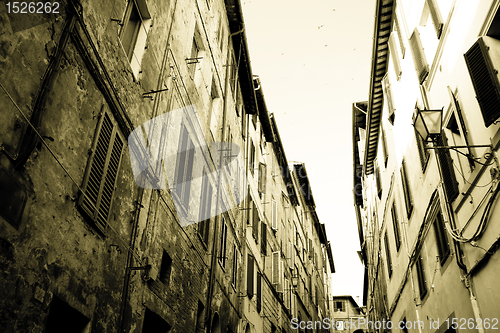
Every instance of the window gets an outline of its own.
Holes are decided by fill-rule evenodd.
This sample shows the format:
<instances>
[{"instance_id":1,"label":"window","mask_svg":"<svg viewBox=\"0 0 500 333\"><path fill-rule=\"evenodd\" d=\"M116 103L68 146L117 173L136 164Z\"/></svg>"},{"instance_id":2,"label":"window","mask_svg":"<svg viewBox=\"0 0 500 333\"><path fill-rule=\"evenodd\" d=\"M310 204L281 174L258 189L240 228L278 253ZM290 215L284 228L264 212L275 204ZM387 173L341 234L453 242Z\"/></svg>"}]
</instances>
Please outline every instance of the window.
<instances>
[{"instance_id":1,"label":"window","mask_svg":"<svg viewBox=\"0 0 500 333\"><path fill-rule=\"evenodd\" d=\"M45 327L45 333L55 333L78 332L86 332L89 326L89 319L65 302L56 296L54 296L50 306L50 308Z\"/></svg>"},{"instance_id":2,"label":"window","mask_svg":"<svg viewBox=\"0 0 500 333\"><path fill-rule=\"evenodd\" d=\"M192 40L190 55L186 60L190 76L194 80L196 74L197 64L201 63L202 60L205 53L205 49L201 35L200 30L199 32L198 24L196 24L195 27Z\"/></svg>"},{"instance_id":3,"label":"window","mask_svg":"<svg viewBox=\"0 0 500 333\"><path fill-rule=\"evenodd\" d=\"M208 178L203 176L202 190L200 202L199 219L200 222L197 225L197 229L198 233L205 244L208 244L209 230L210 226L211 208L211 204L213 193L212 187Z\"/></svg>"},{"instance_id":4,"label":"window","mask_svg":"<svg viewBox=\"0 0 500 333\"><path fill-rule=\"evenodd\" d=\"M417 147L419 155L420 163L421 161L422 172L426 172L425 171L430 155L429 150L425 149L426 145L423 140L421 136L418 133L414 127L414 132L416 140Z\"/></svg>"},{"instance_id":5,"label":"window","mask_svg":"<svg viewBox=\"0 0 500 333\"><path fill-rule=\"evenodd\" d=\"M383 190L381 185L380 172L379 167L377 162L375 165L375 177L377 190L377 194L379 198L380 199L381 199Z\"/></svg>"},{"instance_id":6,"label":"window","mask_svg":"<svg viewBox=\"0 0 500 333\"><path fill-rule=\"evenodd\" d=\"M121 44L129 61L135 76L139 74L141 62L146 46L147 35L150 27L151 17L146 4L146 0L131 0L128 4L122 23L122 27L120 35Z\"/></svg>"},{"instance_id":7,"label":"window","mask_svg":"<svg viewBox=\"0 0 500 333\"><path fill-rule=\"evenodd\" d=\"M249 157L250 157L249 161L250 165L249 165L252 175L254 174L255 152L255 145L254 147L253 141L250 140L250 152Z\"/></svg>"},{"instance_id":8,"label":"window","mask_svg":"<svg viewBox=\"0 0 500 333\"><path fill-rule=\"evenodd\" d=\"M418 256L416 260L416 268L417 276L419 291L420 299L422 300L425 296L427 294L427 290L425 276L423 261L422 257Z\"/></svg>"},{"instance_id":9,"label":"window","mask_svg":"<svg viewBox=\"0 0 500 333\"><path fill-rule=\"evenodd\" d=\"M163 253L161 265L160 270L159 280L165 285L169 285L172 267L172 259L164 249Z\"/></svg>"},{"instance_id":10,"label":"window","mask_svg":"<svg viewBox=\"0 0 500 333\"><path fill-rule=\"evenodd\" d=\"M175 177L175 192L177 196L177 199L186 210L189 206L190 188L194 159L194 155L195 151L193 143L189 136L189 132L183 123L181 130L179 141Z\"/></svg>"},{"instance_id":11,"label":"window","mask_svg":"<svg viewBox=\"0 0 500 333\"><path fill-rule=\"evenodd\" d=\"M266 164L262 163L260 163L259 166L259 177L258 184L259 194L262 198L262 194L265 194L266 188Z\"/></svg>"},{"instance_id":12,"label":"window","mask_svg":"<svg viewBox=\"0 0 500 333\"><path fill-rule=\"evenodd\" d=\"M22 185L17 182L8 172L3 169L0 169L0 215L11 225L15 228L18 229L21 223L23 213L27 200L27 194Z\"/></svg>"},{"instance_id":13,"label":"window","mask_svg":"<svg viewBox=\"0 0 500 333\"><path fill-rule=\"evenodd\" d=\"M146 308L143 322L142 333L170 333L171 326L161 317L157 314L150 310L151 309Z\"/></svg>"},{"instance_id":14,"label":"window","mask_svg":"<svg viewBox=\"0 0 500 333\"><path fill-rule=\"evenodd\" d=\"M393 224L394 234L395 238L396 250L399 251L401 243L401 238L399 224L395 202L393 201L391 209L391 215Z\"/></svg>"},{"instance_id":15,"label":"window","mask_svg":"<svg viewBox=\"0 0 500 333\"><path fill-rule=\"evenodd\" d=\"M121 38L122 45L130 62L131 58L132 60L134 50L142 21L142 18L138 9L134 1L130 1L127 10L126 15L123 21L123 28Z\"/></svg>"},{"instance_id":16,"label":"window","mask_svg":"<svg viewBox=\"0 0 500 333\"><path fill-rule=\"evenodd\" d=\"M389 157L389 153L387 143L386 133L384 129L381 126L380 136L381 134L380 142L381 140L382 146L382 151L383 157L384 167L387 168L388 159Z\"/></svg>"},{"instance_id":17,"label":"window","mask_svg":"<svg viewBox=\"0 0 500 333\"><path fill-rule=\"evenodd\" d=\"M281 252L279 251L274 251L276 252L272 252L272 283L273 285L277 285L281 283L282 272L281 259Z\"/></svg>"},{"instance_id":18,"label":"window","mask_svg":"<svg viewBox=\"0 0 500 333\"><path fill-rule=\"evenodd\" d=\"M263 222L261 222L261 252L265 257L267 254L267 225Z\"/></svg>"},{"instance_id":19,"label":"window","mask_svg":"<svg viewBox=\"0 0 500 333\"><path fill-rule=\"evenodd\" d=\"M409 219L413 210L413 199L411 193L411 191L408 179L408 175L406 169L406 163L404 159L401 166L401 175L403 191L404 196L405 200L405 205L408 219Z\"/></svg>"},{"instance_id":20,"label":"window","mask_svg":"<svg viewBox=\"0 0 500 333\"><path fill-rule=\"evenodd\" d=\"M436 153L438 158L442 174L443 184L447 198L448 202L453 202L457 197L459 193L458 185L455 174L452 160L448 149L438 149ZM438 137L436 142L438 146L447 146L446 135L445 137L444 133Z\"/></svg>"},{"instance_id":21,"label":"window","mask_svg":"<svg viewBox=\"0 0 500 333\"><path fill-rule=\"evenodd\" d=\"M388 113L388 118L391 124L394 124L395 116L395 108L392 94L390 81L389 77L389 73L388 71L384 77L383 76L382 82L382 86L385 100L387 101Z\"/></svg>"},{"instance_id":22,"label":"window","mask_svg":"<svg viewBox=\"0 0 500 333\"><path fill-rule=\"evenodd\" d=\"M427 62L426 56L424 52L420 35L418 28L415 28L410 38L410 45L412 53L415 68L420 85L425 81L429 73L429 66Z\"/></svg>"},{"instance_id":23,"label":"window","mask_svg":"<svg viewBox=\"0 0 500 333\"><path fill-rule=\"evenodd\" d=\"M451 252L449 243L448 242L447 232L444 225L443 218L438 206L438 210L436 216L433 223L436 237L436 242L437 244L439 257L441 266L444 264Z\"/></svg>"},{"instance_id":24,"label":"window","mask_svg":"<svg viewBox=\"0 0 500 333\"><path fill-rule=\"evenodd\" d=\"M272 226L273 230L277 230L278 228L278 220L277 204L276 200L272 199L272 214L271 218L272 222Z\"/></svg>"},{"instance_id":25,"label":"window","mask_svg":"<svg viewBox=\"0 0 500 333\"><path fill-rule=\"evenodd\" d=\"M334 312L345 312L346 310L345 306L345 302L341 300L339 301L334 301Z\"/></svg>"},{"instance_id":26,"label":"window","mask_svg":"<svg viewBox=\"0 0 500 333\"><path fill-rule=\"evenodd\" d=\"M459 146L468 146L469 144L468 131L456 93L453 93L448 85L448 91L452 102L451 106L450 117L447 123L446 128L450 131L452 139L454 145ZM475 168L475 163L473 157L472 152L469 147L464 152L470 156L467 160L471 171ZM460 154L458 158L467 158Z\"/></svg>"},{"instance_id":27,"label":"window","mask_svg":"<svg viewBox=\"0 0 500 333\"><path fill-rule=\"evenodd\" d=\"M262 277L260 273L258 273L257 276L257 305L256 303L257 308L257 312L260 313L262 305Z\"/></svg>"},{"instance_id":28,"label":"window","mask_svg":"<svg viewBox=\"0 0 500 333\"><path fill-rule=\"evenodd\" d=\"M203 326L203 318L204 306L202 302L198 300L197 316L196 319L195 332L198 332Z\"/></svg>"},{"instance_id":29,"label":"window","mask_svg":"<svg viewBox=\"0 0 500 333\"><path fill-rule=\"evenodd\" d=\"M221 235L220 254L219 261L223 268L224 267L226 266L227 256L226 258L227 253L226 249L227 243L227 225L225 219L224 217L222 220L221 231Z\"/></svg>"},{"instance_id":30,"label":"window","mask_svg":"<svg viewBox=\"0 0 500 333\"><path fill-rule=\"evenodd\" d=\"M401 332L406 333L408 333L407 325L407 321L405 316L400 322L399 327L401 328Z\"/></svg>"},{"instance_id":31,"label":"window","mask_svg":"<svg viewBox=\"0 0 500 333\"><path fill-rule=\"evenodd\" d=\"M464 55L467 66L480 108L485 126L488 127L495 123L500 116L500 85L495 68L498 68L496 58L491 57L489 49L495 50L495 52L500 49L500 41L494 38L483 36L478 39Z\"/></svg>"},{"instance_id":32,"label":"window","mask_svg":"<svg viewBox=\"0 0 500 333\"><path fill-rule=\"evenodd\" d=\"M386 257L387 266L389 279L391 278L392 274L392 264L390 250L387 231L386 232L384 238L385 247Z\"/></svg>"},{"instance_id":33,"label":"window","mask_svg":"<svg viewBox=\"0 0 500 333\"><path fill-rule=\"evenodd\" d=\"M399 80L401 76L402 72L401 67L399 56L397 49L396 40L397 37L395 36L396 32L394 31L390 34L389 38L388 43L390 55L393 63L396 76L397 80Z\"/></svg>"},{"instance_id":34,"label":"window","mask_svg":"<svg viewBox=\"0 0 500 333\"><path fill-rule=\"evenodd\" d=\"M404 41L407 38L403 38L403 35L404 31L402 31L399 19L399 13L397 10L397 6L394 12L394 28L397 33L400 48L402 57L404 60L406 48ZM406 37L406 33L404 36Z\"/></svg>"},{"instance_id":35,"label":"window","mask_svg":"<svg viewBox=\"0 0 500 333\"><path fill-rule=\"evenodd\" d=\"M249 254L248 253L247 264L247 295L251 298L253 297L254 293L254 257Z\"/></svg>"},{"instance_id":36,"label":"window","mask_svg":"<svg viewBox=\"0 0 500 333\"><path fill-rule=\"evenodd\" d=\"M258 238L259 232L258 234L260 221L258 210L257 207L253 201L252 204L252 235L258 244Z\"/></svg>"},{"instance_id":37,"label":"window","mask_svg":"<svg viewBox=\"0 0 500 333\"><path fill-rule=\"evenodd\" d=\"M107 112L103 112L99 120L90 157L88 162L82 187L83 192L79 199L79 204L85 214L89 216L101 232L104 232L107 226L108 217L112 204L114 191L124 145L124 140L117 126Z\"/></svg>"},{"instance_id":38,"label":"window","mask_svg":"<svg viewBox=\"0 0 500 333\"><path fill-rule=\"evenodd\" d=\"M238 253L236 244L234 244L233 247L233 263L231 281L232 285L236 288L237 283L238 265Z\"/></svg>"},{"instance_id":39,"label":"window","mask_svg":"<svg viewBox=\"0 0 500 333\"><path fill-rule=\"evenodd\" d=\"M426 0L426 6L427 8L424 8L424 11L428 8L432 21L437 38L439 39L441 36L443 25L443 20L441 16L440 10L436 2L436 0Z\"/></svg>"}]
</instances>

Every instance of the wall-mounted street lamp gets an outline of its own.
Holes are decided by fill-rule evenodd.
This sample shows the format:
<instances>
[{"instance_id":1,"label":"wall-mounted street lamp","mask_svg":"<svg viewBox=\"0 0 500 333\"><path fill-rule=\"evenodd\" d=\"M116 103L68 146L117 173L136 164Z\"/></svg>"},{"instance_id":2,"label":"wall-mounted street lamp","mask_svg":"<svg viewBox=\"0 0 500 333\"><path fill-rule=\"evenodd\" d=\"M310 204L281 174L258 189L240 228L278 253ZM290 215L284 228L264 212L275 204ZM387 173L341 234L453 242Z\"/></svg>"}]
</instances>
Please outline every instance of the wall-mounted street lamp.
<instances>
[{"instance_id":1,"label":"wall-mounted street lamp","mask_svg":"<svg viewBox=\"0 0 500 333\"><path fill-rule=\"evenodd\" d=\"M437 140L440 136L442 131L442 123L443 109L427 110L420 110L417 108L416 112L416 116L413 123L414 127L425 143L430 142L434 143L434 146L430 147L425 146L425 149L452 149L464 155L469 156L457 150L457 149L462 148L472 148L487 147L492 148L492 144L486 145L475 145L453 146L437 146Z\"/></svg>"}]
</instances>

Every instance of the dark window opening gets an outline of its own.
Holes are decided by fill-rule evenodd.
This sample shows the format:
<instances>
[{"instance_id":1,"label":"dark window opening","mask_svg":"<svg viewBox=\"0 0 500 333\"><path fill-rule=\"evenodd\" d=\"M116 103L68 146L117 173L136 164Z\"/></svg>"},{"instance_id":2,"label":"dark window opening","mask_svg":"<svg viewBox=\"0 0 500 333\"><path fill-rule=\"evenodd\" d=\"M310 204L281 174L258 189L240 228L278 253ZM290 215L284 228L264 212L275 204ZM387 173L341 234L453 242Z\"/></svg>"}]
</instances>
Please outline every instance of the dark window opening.
<instances>
[{"instance_id":1,"label":"dark window opening","mask_svg":"<svg viewBox=\"0 0 500 333\"><path fill-rule=\"evenodd\" d=\"M163 253L162 260L160 271L159 279L163 284L168 285L170 281L171 272L172 268L172 259L164 249Z\"/></svg>"},{"instance_id":2,"label":"dark window opening","mask_svg":"<svg viewBox=\"0 0 500 333\"><path fill-rule=\"evenodd\" d=\"M441 212L439 210L434 221L434 229L435 231L437 244L440 263L442 265L444 264L451 252L449 243L448 241L447 232L445 228Z\"/></svg>"},{"instance_id":3,"label":"dark window opening","mask_svg":"<svg viewBox=\"0 0 500 333\"><path fill-rule=\"evenodd\" d=\"M81 333L85 332L89 324L89 319L68 304L57 297L54 296L50 306L50 310L47 319L46 324L45 333L65 333L70 332Z\"/></svg>"},{"instance_id":4,"label":"dark window opening","mask_svg":"<svg viewBox=\"0 0 500 333\"><path fill-rule=\"evenodd\" d=\"M20 224L27 198L27 194L20 184L4 170L0 168L0 215L17 230Z\"/></svg>"},{"instance_id":5,"label":"dark window opening","mask_svg":"<svg viewBox=\"0 0 500 333\"><path fill-rule=\"evenodd\" d=\"M142 333L167 333L170 331L171 327L166 321L157 314L146 308L143 325Z\"/></svg>"},{"instance_id":6,"label":"dark window opening","mask_svg":"<svg viewBox=\"0 0 500 333\"><path fill-rule=\"evenodd\" d=\"M384 239L385 246L386 258L388 273L389 278L391 278L392 274L392 264L390 250L387 231L386 231Z\"/></svg>"},{"instance_id":7,"label":"dark window opening","mask_svg":"<svg viewBox=\"0 0 500 333\"><path fill-rule=\"evenodd\" d=\"M391 214L393 223L394 234L395 238L395 242L397 251L399 251L401 243L401 238L399 224L395 202L393 202L391 210Z\"/></svg>"}]
</instances>

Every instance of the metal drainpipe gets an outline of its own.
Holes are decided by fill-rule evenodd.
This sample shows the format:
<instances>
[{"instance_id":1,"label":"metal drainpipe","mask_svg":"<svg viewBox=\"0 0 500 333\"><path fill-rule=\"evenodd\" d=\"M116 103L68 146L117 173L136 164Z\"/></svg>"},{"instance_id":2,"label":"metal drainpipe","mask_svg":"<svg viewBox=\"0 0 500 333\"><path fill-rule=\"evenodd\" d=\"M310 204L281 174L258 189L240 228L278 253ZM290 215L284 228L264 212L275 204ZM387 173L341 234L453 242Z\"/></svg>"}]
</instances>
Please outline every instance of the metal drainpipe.
<instances>
[{"instance_id":1,"label":"metal drainpipe","mask_svg":"<svg viewBox=\"0 0 500 333\"><path fill-rule=\"evenodd\" d=\"M208 326L211 315L211 303L213 295L215 269L217 262L217 253L218 249L217 247L218 225L220 218L220 213L215 219L214 233L212 245L210 270L209 285L209 290L207 294L207 309L205 323ZM223 107L223 112L221 134L221 140L224 140L226 127L225 125L227 110L227 103L229 87L229 77L231 64L227 63L226 66L225 89L225 93ZM218 211L220 196L221 180L222 156L219 157L218 181L216 205L216 212ZM245 29L243 27L242 29L228 36L228 47L227 58L229 63L230 55L232 36L242 33Z\"/></svg>"}]
</instances>

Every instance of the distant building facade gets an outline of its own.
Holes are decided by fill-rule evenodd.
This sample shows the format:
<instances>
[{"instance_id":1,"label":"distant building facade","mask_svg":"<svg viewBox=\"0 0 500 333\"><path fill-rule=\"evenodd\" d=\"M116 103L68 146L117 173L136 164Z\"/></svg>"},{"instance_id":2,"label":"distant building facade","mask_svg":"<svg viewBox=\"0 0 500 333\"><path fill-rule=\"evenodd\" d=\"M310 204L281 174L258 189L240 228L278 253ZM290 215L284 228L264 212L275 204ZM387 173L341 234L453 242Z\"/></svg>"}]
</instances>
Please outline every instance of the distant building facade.
<instances>
[{"instance_id":1,"label":"distant building facade","mask_svg":"<svg viewBox=\"0 0 500 333\"><path fill-rule=\"evenodd\" d=\"M332 299L333 307L332 320L335 324L334 328L335 332L358 333L366 332L367 323L364 307L359 307L353 297L345 295L347 296L333 296Z\"/></svg>"},{"instance_id":2,"label":"distant building facade","mask_svg":"<svg viewBox=\"0 0 500 333\"><path fill-rule=\"evenodd\" d=\"M498 249L500 230L498 223L500 214L498 202L499 182L498 149L500 145L500 86L498 77L499 25L499 1L478 1L472 2L437 0L429 1L381 0L376 3L375 27L369 96L367 101L353 104L353 128L354 198L365 270L364 301L370 321L392 321L393 331L446 332L478 331L485 332L492 330L491 322L498 322L498 302L500 290L494 282L500 270ZM442 110L441 133L434 138L434 142L425 142L413 125L420 111ZM370 330L381 332L390 328Z\"/></svg>"},{"instance_id":3,"label":"distant building facade","mask_svg":"<svg viewBox=\"0 0 500 333\"><path fill-rule=\"evenodd\" d=\"M292 332L292 318L317 319L329 316L330 275L334 270L333 258L324 225L318 221L304 164L288 165L274 117L266 108L260 82L251 72L240 1L204 1L200 2L139 0L108 2L67 0L44 5L41 13L18 13L17 2L5 2L0 5L0 104L3 110L0 125L0 324L4 332L187 332Z\"/></svg>"}]
</instances>

